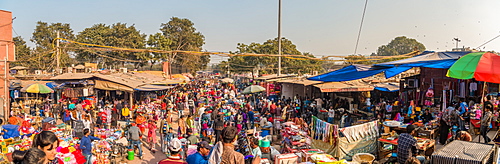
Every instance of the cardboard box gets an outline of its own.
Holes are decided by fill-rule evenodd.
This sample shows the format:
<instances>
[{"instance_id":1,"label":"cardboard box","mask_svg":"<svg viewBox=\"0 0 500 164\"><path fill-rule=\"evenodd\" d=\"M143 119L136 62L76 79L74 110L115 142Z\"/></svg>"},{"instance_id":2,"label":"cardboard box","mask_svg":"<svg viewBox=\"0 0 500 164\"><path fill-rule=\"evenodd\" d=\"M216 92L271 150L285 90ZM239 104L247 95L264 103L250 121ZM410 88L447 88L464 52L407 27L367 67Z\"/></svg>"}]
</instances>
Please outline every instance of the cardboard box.
<instances>
[{"instance_id":1,"label":"cardboard box","mask_svg":"<svg viewBox=\"0 0 500 164\"><path fill-rule=\"evenodd\" d=\"M275 160L274 164L297 164L299 162L299 158L296 154L290 153L286 154L280 154L275 156Z\"/></svg>"}]
</instances>

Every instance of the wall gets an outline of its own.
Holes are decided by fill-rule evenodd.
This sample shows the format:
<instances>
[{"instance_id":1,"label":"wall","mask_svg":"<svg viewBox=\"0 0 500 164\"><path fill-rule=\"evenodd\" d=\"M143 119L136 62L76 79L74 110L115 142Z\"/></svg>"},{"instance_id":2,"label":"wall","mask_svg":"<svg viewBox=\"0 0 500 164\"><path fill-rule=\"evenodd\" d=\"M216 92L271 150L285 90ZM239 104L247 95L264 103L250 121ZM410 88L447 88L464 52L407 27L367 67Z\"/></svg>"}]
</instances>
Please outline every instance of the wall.
<instances>
[{"instance_id":1,"label":"wall","mask_svg":"<svg viewBox=\"0 0 500 164\"><path fill-rule=\"evenodd\" d=\"M9 82L5 80L8 75L9 69L9 63L5 60L11 61L15 61L15 46L12 37L12 12L0 10L0 99L1 105L0 113L1 117L8 117L9 111L4 109L9 109L9 103L3 103L3 100L9 100L9 96L8 89Z\"/></svg>"}]
</instances>

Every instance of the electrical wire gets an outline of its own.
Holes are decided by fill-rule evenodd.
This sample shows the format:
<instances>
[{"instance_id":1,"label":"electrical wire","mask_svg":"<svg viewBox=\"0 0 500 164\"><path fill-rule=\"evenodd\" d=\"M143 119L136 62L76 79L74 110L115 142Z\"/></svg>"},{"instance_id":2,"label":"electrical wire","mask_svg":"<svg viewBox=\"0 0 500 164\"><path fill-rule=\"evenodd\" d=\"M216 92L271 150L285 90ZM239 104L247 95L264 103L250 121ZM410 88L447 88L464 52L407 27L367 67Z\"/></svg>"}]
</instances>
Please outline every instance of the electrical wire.
<instances>
[{"instance_id":1,"label":"electrical wire","mask_svg":"<svg viewBox=\"0 0 500 164\"><path fill-rule=\"evenodd\" d=\"M356 55L359 42L361 32L364 20L366 10L367 6L367 4L368 0L366 0L365 3L363 12L361 21L359 30L358 34L355 48L354 55Z\"/></svg>"},{"instance_id":2,"label":"electrical wire","mask_svg":"<svg viewBox=\"0 0 500 164\"><path fill-rule=\"evenodd\" d=\"M67 43L71 43L86 46L88 47L67 47L73 49L86 49L102 51L121 51L130 52L165 53L178 53L182 54L203 55L215 55L227 57L242 56L270 57L278 57L281 55L273 54L264 54L246 53L234 54L222 52L204 52L192 51L172 50L168 51L164 50L146 49L127 48L108 46L93 44L83 43L62 38L55 38L52 45L55 50L55 40L62 40ZM322 58L318 58L301 55L297 55L285 54L281 56L283 57L295 60L307 60L330 61L344 61L351 56L327 56ZM410 57L415 55L419 53L419 51L414 51L407 54L400 55L396 56L378 57L371 56L370 58L359 60L355 61L371 61L376 60L396 58L403 57ZM333 60L327 59L331 57L343 58L343 60ZM130 60L136 62L144 62L137 60Z\"/></svg>"},{"instance_id":3,"label":"electrical wire","mask_svg":"<svg viewBox=\"0 0 500 164\"><path fill-rule=\"evenodd\" d=\"M482 49L480 48L487 44L496 39L500 37L500 35L499 35L497 36L492 39L491 39L488 41L484 43L477 47L477 49Z\"/></svg>"}]
</instances>

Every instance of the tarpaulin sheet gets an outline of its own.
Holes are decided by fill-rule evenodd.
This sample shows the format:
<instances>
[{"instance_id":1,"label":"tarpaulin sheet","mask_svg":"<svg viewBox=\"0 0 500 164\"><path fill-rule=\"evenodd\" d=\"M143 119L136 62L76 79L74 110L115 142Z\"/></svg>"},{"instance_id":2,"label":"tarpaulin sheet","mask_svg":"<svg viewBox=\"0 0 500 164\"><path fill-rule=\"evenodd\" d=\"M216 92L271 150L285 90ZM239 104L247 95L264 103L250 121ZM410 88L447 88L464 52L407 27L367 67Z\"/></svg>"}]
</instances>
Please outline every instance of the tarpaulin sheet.
<instances>
[{"instance_id":1,"label":"tarpaulin sheet","mask_svg":"<svg viewBox=\"0 0 500 164\"><path fill-rule=\"evenodd\" d=\"M145 84L147 85L140 86L137 88L135 88L135 90L142 91L154 91L165 90L175 87L173 86L163 86L157 85Z\"/></svg>"},{"instance_id":2,"label":"tarpaulin sheet","mask_svg":"<svg viewBox=\"0 0 500 164\"><path fill-rule=\"evenodd\" d=\"M393 66L379 66L359 65L350 65L338 70L334 71L324 74L308 78L308 80L312 80L328 82L335 82L348 81L360 79L378 74L384 72L386 78L392 77L400 73L411 69L411 67Z\"/></svg>"},{"instance_id":3,"label":"tarpaulin sheet","mask_svg":"<svg viewBox=\"0 0 500 164\"><path fill-rule=\"evenodd\" d=\"M391 66L412 67L416 67L437 68L446 69L450 67L451 67L456 60L465 55L471 52L469 51L458 51L454 52L435 52L422 55L419 55L411 58L394 61L384 63L376 64L374 65L377 66Z\"/></svg>"},{"instance_id":4,"label":"tarpaulin sheet","mask_svg":"<svg viewBox=\"0 0 500 164\"><path fill-rule=\"evenodd\" d=\"M113 82L100 80L95 80L95 87L96 89L107 90L117 90L131 92L135 91L133 89L133 88L128 87L124 85L118 84Z\"/></svg>"},{"instance_id":5,"label":"tarpaulin sheet","mask_svg":"<svg viewBox=\"0 0 500 164\"><path fill-rule=\"evenodd\" d=\"M373 85L375 86L375 90L378 90L388 92L392 92L399 91L400 88L399 85L390 83L381 83Z\"/></svg>"},{"instance_id":6,"label":"tarpaulin sheet","mask_svg":"<svg viewBox=\"0 0 500 164\"><path fill-rule=\"evenodd\" d=\"M349 81L363 78L375 75L380 73L384 71L383 69L370 69L369 66L363 65L350 65L338 70L327 73L309 78L307 79L310 80L321 81L330 82L334 82Z\"/></svg>"}]
</instances>

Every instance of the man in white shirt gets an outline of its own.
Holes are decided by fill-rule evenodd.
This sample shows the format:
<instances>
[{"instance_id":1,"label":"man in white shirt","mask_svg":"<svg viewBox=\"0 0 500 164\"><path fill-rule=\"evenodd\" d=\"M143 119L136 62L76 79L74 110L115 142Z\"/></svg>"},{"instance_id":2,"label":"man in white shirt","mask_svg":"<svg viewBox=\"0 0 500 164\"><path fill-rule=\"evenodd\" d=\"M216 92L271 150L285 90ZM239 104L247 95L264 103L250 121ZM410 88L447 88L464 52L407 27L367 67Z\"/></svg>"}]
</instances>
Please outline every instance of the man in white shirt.
<instances>
[{"instance_id":1,"label":"man in white shirt","mask_svg":"<svg viewBox=\"0 0 500 164\"><path fill-rule=\"evenodd\" d=\"M334 121L335 111L333 108L333 106L330 106L330 109L328 111L328 122L332 124L333 124Z\"/></svg>"},{"instance_id":2,"label":"man in white shirt","mask_svg":"<svg viewBox=\"0 0 500 164\"><path fill-rule=\"evenodd\" d=\"M321 110L324 102L321 98L317 98L315 99L317 106L317 107L320 111Z\"/></svg>"}]
</instances>

